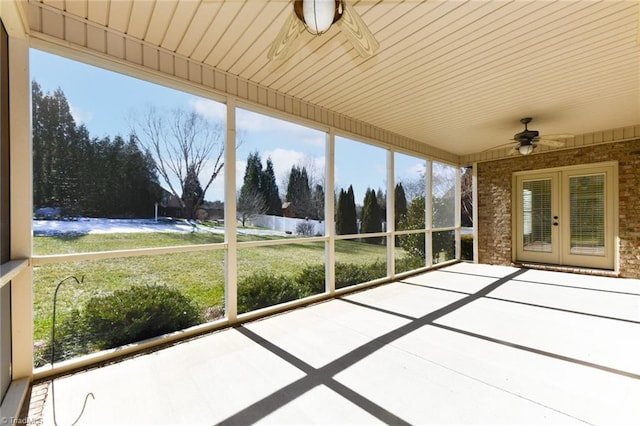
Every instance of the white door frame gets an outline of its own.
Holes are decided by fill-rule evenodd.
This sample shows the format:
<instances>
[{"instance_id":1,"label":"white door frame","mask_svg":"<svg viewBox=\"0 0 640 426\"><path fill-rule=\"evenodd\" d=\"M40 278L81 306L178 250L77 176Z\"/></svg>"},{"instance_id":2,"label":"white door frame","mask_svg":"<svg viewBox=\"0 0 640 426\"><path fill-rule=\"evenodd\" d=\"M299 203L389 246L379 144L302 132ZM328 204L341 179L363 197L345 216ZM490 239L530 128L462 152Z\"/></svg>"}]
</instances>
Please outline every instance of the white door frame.
<instances>
[{"instance_id":1,"label":"white door frame","mask_svg":"<svg viewBox=\"0 0 640 426\"><path fill-rule=\"evenodd\" d=\"M512 261L518 261L548 263L570 266L618 270L618 165L617 161L516 172L512 176L512 245ZM569 178L573 176L582 176L591 174L605 174L606 178L605 183L605 251L602 256L578 254L570 250L570 238L569 189ZM552 226L552 252L546 253L527 252L523 257L523 235L520 222L523 216L523 203L520 192L523 181L541 179L552 179L552 214L557 225Z\"/></svg>"}]
</instances>

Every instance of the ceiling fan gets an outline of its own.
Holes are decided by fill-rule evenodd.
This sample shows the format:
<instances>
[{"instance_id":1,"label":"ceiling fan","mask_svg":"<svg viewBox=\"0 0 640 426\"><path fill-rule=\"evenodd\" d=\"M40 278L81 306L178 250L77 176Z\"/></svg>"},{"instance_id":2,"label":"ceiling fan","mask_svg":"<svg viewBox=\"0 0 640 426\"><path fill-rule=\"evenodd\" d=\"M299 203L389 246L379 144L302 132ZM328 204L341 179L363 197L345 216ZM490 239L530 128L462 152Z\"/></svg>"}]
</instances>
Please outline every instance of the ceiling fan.
<instances>
[{"instance_id":1,"label":"ceiling fan","mask_svg":"<svg viewBox=\"0 0 640 426\"><path fill-rule=\"evenodd\" d=\"M347 37L361 57L367 58L372 56L379 47L379 44L365 23L352 6L345 0L293 0L293 9L271 46L267 56L271 60L284 58L299 34L305 29L312 34L320 35L326 32L335 22L339 27L342 33Z\"/></svg>"},{"instance_id":2,"label":"ceiling fan","mask_svg":"<svg viewBox=\"0 0 640 426\"><path fill-rule=\"evenodd\" d=\"M565 142L558 139L561 139L573 137L573 134L558 134L540 135L538 131L528 129L528 124L532 121L532 117L525 117L519 120L525 126L524 130L514 135L513 139L517 144L509 155L517 155L515 154L527 155L531 154L537 145L544 145L554 147L561 147L565 145ZM490 151L507 147L512 146L513 142L498 146L486 151Z\"/></svg>"}]
</instances>

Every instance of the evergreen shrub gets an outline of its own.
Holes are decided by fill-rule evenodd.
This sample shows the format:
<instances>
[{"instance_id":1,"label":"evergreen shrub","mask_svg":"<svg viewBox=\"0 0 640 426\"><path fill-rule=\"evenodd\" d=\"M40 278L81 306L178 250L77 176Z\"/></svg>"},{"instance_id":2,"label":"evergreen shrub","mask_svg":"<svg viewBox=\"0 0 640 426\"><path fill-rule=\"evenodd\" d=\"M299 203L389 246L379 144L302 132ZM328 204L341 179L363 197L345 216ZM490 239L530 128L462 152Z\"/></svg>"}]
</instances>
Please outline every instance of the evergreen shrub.
<instances>
[{"instance_id":1,"label":"evergreen shrub","mask_svg":"<svg viewBox=\"0 0 640 426\"><path fill-rule=\"evenodd\" d=\"M107 349L132 343L190 327L204 321L201 311L191 299L176 289L166 286L153 285L155 286L134 286L109 293L96 295L89 299L83 307L71 311L56 327L55 362L94 351ZM37 354L36 365L39 366L51 361L51 341L47 341Z\"/></svg>"},{"instance_id":2,"label":"evergreen shrub","mask_svg":"<svg viewBox=\"0 0 640 426\"><path fill-rule=\"evenodd\" d=\"M297 276L296 280L304 291L309 293L305 295L319 294L325 291L325 264L315 264L306 266Z\"/></svg>"},{"instance_id":3,"label":"evergreen shrub","mask_svg":"<svg viewBox=\"0 0 640 426\"><path fill-rule=\"evenodd\" d=\"M157 286L134 286L127 289L119 290L107 295L94 297L88 301L83 311L83 315L87 328L91 333L96 344L102 349L115 347L143 340L189 327L203 322L202 314L192 300L173 287Z\"/></svg>"},{"instance_id":4,"label":"evergreen shrub","mask_svg":"<svg viewBox=\"0 0 640 426\"><path fill-rule=\"evenodd\" d=\"M375 279L381 278L387 275L386 270L386 263L376 260L374 263L368 264L335 263L335 284L336 288L341 288L365 282L371 281Z\"/></svg>"},{"instance_id":5,"label":"evergreen shrub","mask_svg":"<svg viewBox=\"0 0 640 426\"><path fill-rule=\"evenodd\" d=\"M398 273L410 271L425 267L426 262L424 257L410 256L405 256L401 258L396 258L395 263L395 267L396 273Z\"/></svg>"},{"instance_id":6,"label":"evergreen shrub","mask_svg":"<svg viewBox=\"0 0 640 426\"><path fill-rule=\"evenodd\" d=\"M238 281L237 309L239 314L297 299L306 296L301 294L299 284L292 277L284 275L274 275L270 273L259 271Z\"/></svg>"},{"instance_id":7,"label":"evergreen shrub","mask_svg":"<svg viewBox=\"0 0 640 426\"><path fill-rule=\"evenodd\" d=\"M473 235L463 234L465 235L461 235L461 260L473 260Z\"/></svg>"},{"instance_id":8,"label":"evergreen shrub","mask_svg":"<svg viewBox=\"0 0 640 426\"><path fill-rule=\"evenodd\" d=\"M325 288L325 266L321 264L307 265L297 275L275 275L264 272L257 272L239 281L238 286L238 312L242 313L299 299L324 292ZM336 289L374 280L386 276L386 263L376 261L370 264L336 263Z\"/></svg>"}]
</instances>

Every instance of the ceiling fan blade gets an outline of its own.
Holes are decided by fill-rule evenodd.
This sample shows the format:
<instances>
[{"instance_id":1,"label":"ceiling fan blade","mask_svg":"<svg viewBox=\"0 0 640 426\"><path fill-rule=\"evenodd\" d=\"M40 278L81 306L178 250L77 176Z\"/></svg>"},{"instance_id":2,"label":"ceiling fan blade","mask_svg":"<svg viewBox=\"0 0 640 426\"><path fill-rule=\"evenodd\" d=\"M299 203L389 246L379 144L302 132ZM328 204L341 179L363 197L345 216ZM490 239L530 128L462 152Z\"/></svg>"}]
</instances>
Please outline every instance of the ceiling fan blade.
<instances>
[{"instance_id":1,"label":"ceiling fan blade","mask_svg":"<svg viewBox=\"0 0 640 426\"><path fill-rule=\"evenodd\" d=\"M538 139L535 143L537 144L554 147L561 147L565 146L565 142L558 140L553 139L549 139L545 137Z\"/></svg>"},{"instance_id":2,"label":"ceiling fan blade","mask_svg":"<svg viewBox=\"0 0 640 426\"><path fill-rule=\"evenodd\" d=\"M284 58L297 37L304 30L304 26L301 21L297 18L296 13L292 11L273 42L267 55L270 60L276 60Z\"/></svg>"},{"instance_id":3,"label":"ceiling fan blade","mask_svg":"<svg viewBox=\"0 0 640 426\"><path fill-rule=\"evenodd\" d=\"M514 141L506 144L502 144L485 150L481 151L481 153L502 149L513 146L516 142Z\"/></svg>"},{"instance_id":4,"label":"ceiling fan blade","mask_svg":"<svg viewBox=\"0 0 640 426\"><path fill-rule=\"evenodd\" d=\"M342 17L337 23L340 29L350 41L355 49L361 57L367 58L372 56L379 47L379 44L365 23L348 1L344 1L344 11Z\"/></svg>"},{"instance_id":5,"label":"ceiling fan blade","mask_svg":"<svg viewBox=\"0 0 640 426\"><path fill-rule=\"evenodd\" d=\"M574 134L568 133L560 133L556 134L548 134L542 135L539 137L546 139L563 139L570 138L574 137Z\"/></svg>"}]
</instances>

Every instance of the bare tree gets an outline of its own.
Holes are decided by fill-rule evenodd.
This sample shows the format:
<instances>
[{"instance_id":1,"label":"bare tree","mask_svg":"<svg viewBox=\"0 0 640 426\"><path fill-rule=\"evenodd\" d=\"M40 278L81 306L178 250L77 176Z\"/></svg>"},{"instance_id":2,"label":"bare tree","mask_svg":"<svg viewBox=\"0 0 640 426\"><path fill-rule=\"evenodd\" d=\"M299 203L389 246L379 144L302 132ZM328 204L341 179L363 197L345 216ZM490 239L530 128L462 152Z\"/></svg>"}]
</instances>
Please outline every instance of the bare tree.
<instances>
[{"instance_id":1,"label":"bare tree","mask_svg":"<svg viewBox=\"0 0 640 426\"><path fill-rule=\"evenodd\" d=\"M463 172L461 178L461 220L462 226L473 227L473 171L472 167L466 167Z\"/></svg>"},{"instance_id":2,"label":"bare tree","mask_svg":"<svg viewBox=\"0 0 640 426\"><path fill-rule=\"evenodd\" d=\"M141 146L152 154L157 172L174 196L179 200L184 211L188 218L193 218L197 208L204 200L204 196L211 185L221 172L224 165L224 146L225 136L223 122L212 123L196 112L177 109L163 113L152 107L148 107L142 118L134 121L134 128L133 132ZM189 183L190 173L194 175L202 185L202 191L198 198L187 205L184 201L191 198L183 196Z\"/></svg>"},{"instance_id":3,"label":"bare tree","mask_svg":"<svg viewBox=\"0 0 640 426\"><path fill-rule=\"evenodd\" d=\"M434 197L445 197L452 194L455 187L455 169L447 165L438 163L434 163L432 167L432 174L429 180L431 187L431 192ZM402 179L400 182L403 186L407 200L410 201L417 197L424 196L426 191L426 171L422 171L417 177L409 179Z\"/></svg>"},{"instance_id":4,"label":"bare tree","mask_svg":"<svg viewBox=\"0 0 640 426\"><path fill-rule=\"evenodd\" d=\"M410 202L415 199L421 197L425 197L426 187L424 172L421 177L410 179L404 179L398 182L402 184L405 191L405 195L408 202Z\"/></svg>"},{"instance_id":5,"label":"bare tree","mask_svg":"<svg viewBox=\"0 0 640 426\"><path fill-rule=\"evenodd\" d=\"M238 193L238 198L236 210L237 218L242 222L242 227L246 227L246 221L258 215L265 214L268 209L268 204L263 195L257 189L250 189L243 194Z\"/></svg>"}]
</instances>

